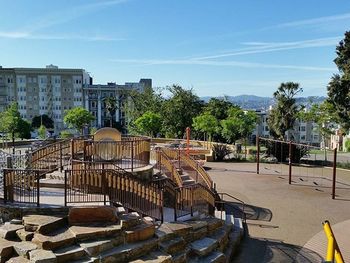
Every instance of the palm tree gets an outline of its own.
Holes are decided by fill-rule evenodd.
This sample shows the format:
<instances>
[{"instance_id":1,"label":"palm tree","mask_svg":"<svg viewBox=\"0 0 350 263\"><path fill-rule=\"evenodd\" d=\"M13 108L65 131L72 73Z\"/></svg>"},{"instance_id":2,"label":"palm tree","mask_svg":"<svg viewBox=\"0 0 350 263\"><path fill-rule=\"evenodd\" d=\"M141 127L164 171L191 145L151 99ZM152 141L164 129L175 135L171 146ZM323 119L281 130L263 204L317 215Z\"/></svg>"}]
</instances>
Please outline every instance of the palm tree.
<instances>
[{"instance_id":1,"label":"palm tree","mask_svg":"<svg viewBox=\"0 0 350 263\"><path fill-rule=\"evenodd\" d=\"M115 97L108 97L104 99L106 109L109 113L111 118L110 119L110 127L112 127L113 119L114 114L115 114L117 109L118 109L117 101Z\"/></svg>"}]
</instances>

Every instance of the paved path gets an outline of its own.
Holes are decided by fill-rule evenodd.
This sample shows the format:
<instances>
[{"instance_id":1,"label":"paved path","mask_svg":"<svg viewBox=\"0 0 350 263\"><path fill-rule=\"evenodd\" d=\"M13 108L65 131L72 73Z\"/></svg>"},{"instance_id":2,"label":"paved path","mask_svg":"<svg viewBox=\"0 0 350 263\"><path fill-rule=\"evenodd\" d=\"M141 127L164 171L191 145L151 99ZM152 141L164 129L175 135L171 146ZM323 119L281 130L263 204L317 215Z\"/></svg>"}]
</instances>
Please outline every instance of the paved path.
<instances>
[{"instance_id":1,"label":"paved path","mask_svg":"<svg viewBox=\"0 0 350 263\"><path fill-rule=\"evenodd\" d=\"M250 163L205 163L210 168L209 173L217 185L218 190L229 193L239 198L248 204L247 211L248 236L243 243L240 253L234 262L321 262L325 255L320 251L315 251L304 245L318 233L322 230L322 222L327 219L334 225L350 219L350 189L345 189L341 192L342 196L335 200L331 200L331 191L329 187L319 188L315 185L299 184L289 185L287 176L277 174L256 174L256 164ZM339 241L349 243L339 245L350 247L350 238L342 238L338 236ZM348 179L350 184L350 176Z\"/></svg>"}]
</instances>

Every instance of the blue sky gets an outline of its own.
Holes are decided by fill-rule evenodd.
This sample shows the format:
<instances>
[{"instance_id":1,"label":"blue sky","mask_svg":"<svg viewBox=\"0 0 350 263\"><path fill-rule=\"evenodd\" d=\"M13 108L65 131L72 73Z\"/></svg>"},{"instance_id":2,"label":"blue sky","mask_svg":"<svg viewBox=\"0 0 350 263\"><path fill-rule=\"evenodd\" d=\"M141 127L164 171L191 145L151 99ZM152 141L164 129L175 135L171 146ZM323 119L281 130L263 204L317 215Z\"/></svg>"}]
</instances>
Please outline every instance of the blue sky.
<instances>
[{"instance_id":1,"label":"blue sky","mask_svg":"<svg viewBox=\"0 0 350 263\"><path fill-rule=\"evenodd\" d=\"M0 64L4 67L42 67L51 64L66 68L84 68L94 77L94 83L105 83L109 81L120 83L137 81L141 78L152 78L154 86L162 87L173 84L179 84L186 88L192 88L200 96L212 96L250 94L265 96L271 96L281 82L288 81L298 82L304 90L303 95L326 95L326 87L330 78L337 70L333 62L336 46L343 37L345 31L350 29L350 1L342 0L325 1L307 0L280 1L274 0L237 1L191 0L84 0L36 1L18 0L6 1L0 0L1 11L0 20Z\"/></svg>"}]
</instances>

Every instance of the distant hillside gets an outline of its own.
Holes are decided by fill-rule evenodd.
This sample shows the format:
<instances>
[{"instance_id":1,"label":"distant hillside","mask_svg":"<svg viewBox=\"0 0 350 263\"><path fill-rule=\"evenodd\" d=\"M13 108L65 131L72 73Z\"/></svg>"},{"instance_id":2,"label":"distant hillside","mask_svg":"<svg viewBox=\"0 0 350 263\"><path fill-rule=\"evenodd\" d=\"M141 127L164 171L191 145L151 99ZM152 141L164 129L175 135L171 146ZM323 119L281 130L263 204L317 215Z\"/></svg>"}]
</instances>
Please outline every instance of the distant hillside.
<instances>
[{"instance_id":1,"label":"distant hillside","mask_svg":"<svg viewBox=\"0 0 350 263\"><path fill-rule=\"evenodd\" d=\"M274 105L275 101L272 97L261 97L253 95L240 95L238 96L227 96L228 100L244 109L261 110L266 110L268 109L270 105ZM297 103L300 104L304 105L308 107L312 104L316 103L318 104L323 102L326 98L326 97L319 96L321 97L315 96L311 96L307 97L298 97L297 99ZM206 102L207 102L213 97L202 97L201 99L205 101ZM222 98L224 97L220 97L218 98Z\"/></svg>"}]
</instances>

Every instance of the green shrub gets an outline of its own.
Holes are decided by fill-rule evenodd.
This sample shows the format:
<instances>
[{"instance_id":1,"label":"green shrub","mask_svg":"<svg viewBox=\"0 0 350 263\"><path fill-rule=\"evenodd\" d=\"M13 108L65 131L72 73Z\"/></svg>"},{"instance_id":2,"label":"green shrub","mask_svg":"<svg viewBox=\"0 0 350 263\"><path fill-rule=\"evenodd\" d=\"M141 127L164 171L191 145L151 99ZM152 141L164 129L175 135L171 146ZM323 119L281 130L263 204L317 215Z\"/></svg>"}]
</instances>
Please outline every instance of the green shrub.
<instances>
[{"instance_id":1,"label":"green shrub","mask_svg":"<svg viewBox=\"0 0 350 263\"><path fill-rule=\"evenodd\" d=\"M64 130L60 132L60 138L65 139L74 137L73 136L73 135L70 131L66 130Z\"/></svg>"}]
</instances>

